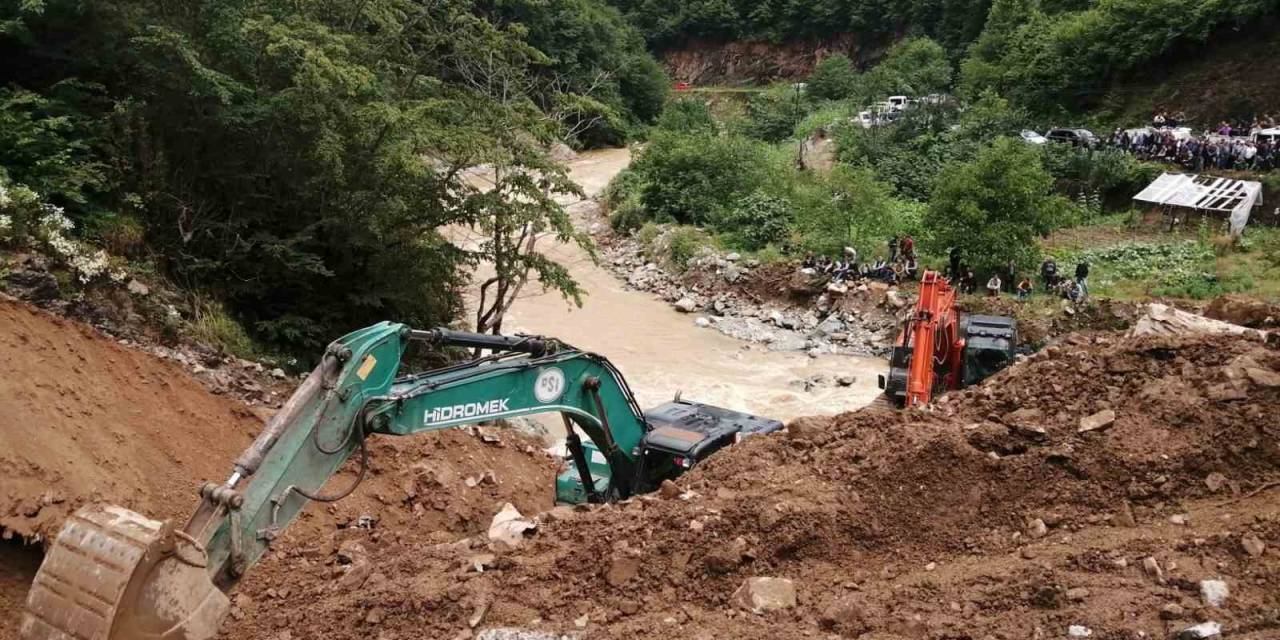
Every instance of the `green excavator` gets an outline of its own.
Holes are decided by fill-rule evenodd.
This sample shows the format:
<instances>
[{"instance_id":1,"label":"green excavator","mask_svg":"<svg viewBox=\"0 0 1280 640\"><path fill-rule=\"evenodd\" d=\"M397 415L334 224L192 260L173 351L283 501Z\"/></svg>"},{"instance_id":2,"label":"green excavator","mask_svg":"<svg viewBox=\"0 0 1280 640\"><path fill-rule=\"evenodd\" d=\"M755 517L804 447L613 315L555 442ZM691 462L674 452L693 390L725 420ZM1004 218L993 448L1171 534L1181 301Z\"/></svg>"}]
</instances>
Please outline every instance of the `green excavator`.
<instances>
[{"instance_id":1,"label":"green excavator","mask_svg":"<svg viewBox=\"0 0 1280 640\"><path fill-rule=\"evenodd\" d=\"M30 590L20 632L25 640L200 640L214 637L229 607L227 594L309 501L335 501L353 492L368 468L367 436L407 435L549 412L563 416L571 466L555 481L558 502L607 502L654 490L665 480L677 477L714 452L747 436L781 430L780 422L678 399L643 413L622 376L608 360L549 338L526 336L495 336L440 329L419 332L400 324L384 323L352 333L329 345L322 360L236 462L226 482L204 484L197 509L184 526L153 520L118 506L89 504L70 516L49 549ZM488 356L430 371L407 374L401 371L406 348L413 342L490 351ZM325 495L321 488L353 456L358 456L359 471L350 485Z\"/></svg>"}]
</instances>

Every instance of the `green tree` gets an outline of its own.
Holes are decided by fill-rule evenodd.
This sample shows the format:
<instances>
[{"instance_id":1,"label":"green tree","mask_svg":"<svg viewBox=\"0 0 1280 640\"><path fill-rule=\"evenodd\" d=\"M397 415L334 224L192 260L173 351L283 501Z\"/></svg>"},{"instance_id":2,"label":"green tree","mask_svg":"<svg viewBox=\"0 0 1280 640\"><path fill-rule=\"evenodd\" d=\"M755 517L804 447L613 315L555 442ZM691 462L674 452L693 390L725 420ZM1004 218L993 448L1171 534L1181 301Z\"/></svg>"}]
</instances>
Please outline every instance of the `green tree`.
<instances>
[{"instance_id":1,"label":"green tree","mask_svg":"<svg viewBox=\"0 0 1280 640\"><path fill-rule=\"evenodd\" d=\"M953 70L945 50L936 42L926 37L914 37L900 41L890 48L884 59L866 75L867 92L872 100L882 99L891 95L923 96L947 91L951 85Z\"/></svg>"},{"instance_id":2,"label":"green tree","mask_svg":"<svg viewBox=\"0 0 1280 640\"><path fill-rule=\"evenodd\" d=\"M733 244L747 250L755 251L783 241L789 232L794 220L792 204L785 198L767 194L762 191L756 191L737 202L733 208L724 213L717 223L717 228L728 233Z\"/></svg>"},{"instance_id":3,"label":"green tree","mask_svg":"<svg viewBox=\"0 0 1280 640\"><path fill-rule=\"evenodd\" d=\"M807 91L810 96L819 100L842 100L852 97L858 89L859 75L851 60L845 54L835 54L825 58L817 64L807 81Z\"/></svg>"},{"instance_id":4,"label":"green tree","mask_svg":"<svg viewBox=\"0 0 1280 640\"><path fill-rule=\"evenodd\" d=\"M652 218L660 222L677 222L683 224L707 224L721 218L724 211L744 196L751 193L767 180L767 149L765 145L740 136L722 136L712 133L698 132L688 135L658 132L633 164L633 170L640 175L643 185L640 190L641 203Z\"/></svg>"},{"instance_id":5,"label":"green tree","mask_svg":"<svg viewBox=\"0 0 1280 640\"><path fill-rule=\"evenodd\" d=\"M574 299L582 293L566 273L520 237L546 233L576 241L554 196L574 190L543 150L555 140L653 116L663 83L646 72L638 37L609 9L587 0L495 5L470 1L365 0L355 3L251 3L223 0L175 5L157 0L0 2L0 44L7 57L1 68L0 169L35 185L76 219L127 216L141 228L154 265L166 278L217 302L270 347L306 356L345 331L391 317L421 327L451 322L461 314L460 295L470 265L493 261L508 285L491 285L490 300L507 300L514 285L532 276ZM468 252L445 241L439 229L473 227L491 241ZM497 168L496 187L479 188L468 168L483 164ZM547 30L577 30L583 49L574 49Z\"/></svg>"},{"instance_id":6,"label":"green tree","mask_svg":"<svg viewBox=\"0 0 1280 640\"><path fill-rule=\"evenodd\" d=\"M1034 261L1038 248L1037 239L1063 223L1070 204L1061 197L1053 194L1053 179L1043 168L1037 151L1017 139L1003 138L979 152L974 160L949 164L939 176L924 221L932 236L928 247L939 253L958 246L972 265L981 269L996 269L1011 260L1024 265Z\"/></svg>"},{"instance_id":7,"label":"green tree","mask_svg":"<svg viewBox=\"0 0 1280 640\"><path fill-rule=\"evenodd\" d=\"M880 242L879 233L890 218L892 201L889 187L878 181L869 169L839 165L832 172L828 186L828 205L809 208L802 213L799 222L807 249L827 254L836 254L848 245L858 248L865 254Z\"/></svg>"},{"instance_id":8,"label":"green tree","mask_svg":"<svg viewBox=\"0 0 1280 640\"><path fill-rule=\"evenodd\" d=\"M808 113L809 105L802 97L799 91L791 86L779 84L752 97L747 105L744 132L753 137L768 142L779 142L791 136L797 125Z\"/></svg>"}]
</instances>

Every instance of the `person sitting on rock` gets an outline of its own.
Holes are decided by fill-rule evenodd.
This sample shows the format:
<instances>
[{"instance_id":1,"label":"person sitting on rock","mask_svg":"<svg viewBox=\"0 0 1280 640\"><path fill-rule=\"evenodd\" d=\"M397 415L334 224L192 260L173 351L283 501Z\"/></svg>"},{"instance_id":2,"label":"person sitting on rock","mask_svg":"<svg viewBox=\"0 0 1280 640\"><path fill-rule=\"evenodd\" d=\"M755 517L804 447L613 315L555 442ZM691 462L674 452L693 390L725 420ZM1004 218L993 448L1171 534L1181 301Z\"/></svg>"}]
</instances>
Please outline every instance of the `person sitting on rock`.
<instances>
[{"instance_id":1,"label":"person sitting on rock","mask_svg":"<svg viewBox=\"0 0 1280 640\"><path fill-rule=\"evenodd\" d=\"M960 292L966 294L971 294L976 292L976 276L972 270L965 268L959 282Z\"/></svg>"},{"instance_id":2,"label":"person sitting on rock","mask_svg":"<svg viewBox=\"0 0 1280 640\"><path fill-rule=\"evenodd\" d=\"M901 248L900 252L903 258L909 260L915 258L914 238L910 235L905 235L901 241Z\"/></svg>"},{"instance_id":3,"label":"person sitting on rock","mask_svg":"<svg viewBox=\"0 0 1280 640\"><path fill-rule=\"evenodd\" d=\"M905 271L907 278L914 280L918 278L919 267L917 259L913 256L907 260Z\"/></svg>"},{"instance_id":4,"label":"person sitting on rock","mask_svg":"<svg viewBox=\"0 0 1280 640\"><path fill-rule=\"evenodd\" d=\"M846 260L841 259L836 261L833 271L833 282L842 282L849 276L851 269L850 263Z\"/></svg>"},{"instance_id":5,"label":"person sitting on rock","mask_svg":"<svg viewBox=\"0 0 1280 640\"><path fill-rule=\"evenodd\" d=\"M1017 286L1016 292L1018 300L1027 300L1033 291L1033 284L1029 278L1024 277Z\"/></svg>"},{"instance_id":6,"label":"person sitting on rock","mask_svg":"<svg viewBox=\"0 0 1280 640\"><path fill-rule=\"evenodd\" d=\"M998 274L993 274L987 284L988 296L993 298L998 297L1002 286L1002 281Z\"/></svg>"},{"instance_id":7,"label":"person sitting on rock","mask_svg":"<svg viewBox=\"0 0 1280 640\"><path fill-rule=\"evenodd\" d=\"M806 252L802 262L802 268L812 269L816 268L817 262L815 257L812 252Z\"/></svg>"}]
</instances>

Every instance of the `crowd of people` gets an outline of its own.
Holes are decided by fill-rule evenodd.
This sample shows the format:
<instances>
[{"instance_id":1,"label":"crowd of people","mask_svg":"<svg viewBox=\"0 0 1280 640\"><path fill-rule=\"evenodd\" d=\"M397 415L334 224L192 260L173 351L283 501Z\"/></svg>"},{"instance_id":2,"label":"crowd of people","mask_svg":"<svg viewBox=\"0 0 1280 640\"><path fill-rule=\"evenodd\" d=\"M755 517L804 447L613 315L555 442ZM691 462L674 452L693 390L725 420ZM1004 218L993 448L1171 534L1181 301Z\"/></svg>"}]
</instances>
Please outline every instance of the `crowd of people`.
<instances>
[{"instance_id":1,"label":"crowd of people","mask_svg":"<svg viewBox=\"0 0 1280 640\"><path fill-rule=\"evenodd\" d=\"M1186 122L1185 114L1170 115L1162 111L1154 115L1151 128L1135 130L1115 129L1106 141L1112 147L1124 150L1144 159L1178 164L1190 171L1201 172L1206 169L1266 171L1280 167L1280 146L1269 136L1258 137L1253 134L1276 127L1276 119L1269 115L1254 119L1251 124L1221 122L1214 128L1197 135L1188 135L1185 129L1178 128Z\"/></svg>"},{"instance_id":2,"label":"crowd of people","mask_svg":"<svg viewBox=\"0 0 1280 640\"><path fill-rule=\"evenodd\" d=\"M1090 265L1082 260L1075 267L1074 278L1068 278L1061 273L1055 259L1051 256L1045 258L1040 265L1040 274L1041 285L1045 293L1080 303L1087 298ZM1019 300L1027 300L1036 288L1029 275L1019 278L1017 266L1013 261L1008 261L1002 271L994 271L986 282L985 290L988 297L997 297L1006 289ZM944 272L962 294L975 294L978 289L978 279L973 269L965 264L958 248L952 248L949 255L949 263Z\"/></svg>"},{"instance_id":3,"label":"crowd of people","mask_svg":"<svg viewBox=\"0 0 1280 640\"><path fill-rule=\"evenodd\" d=\"M878 253L873 260L860 261L856 248L846 247L839 257L816 256L812 253L806 254L801 264L801 271L807 275L824 277L837 284L860 280L873 280L893 284L918 278L920 270L913 237L909 236L891 237L886 244L888 259ZM1081 261L1075 266L1074 278L1067 277L1060 270L1055 259L1050 256L1041 261L1039 274L1042 288L1045 293L1076 302L1083 302L1088 296L1089 263ZM1026 300L1035 292L1035 286L1030 276L1020 278L1015 261L1009 261L1002 271L993 272L986 283L985 290L988 297L997 297L1006 290L1020 300ZM964 261L960 248L954 247L948 251L948 264L942 272L961 294L975 294L978 290L979 281L975 271Z\"/></svg>"},{"instance_id":4,"label":"crowd of people","mask_svg":"<svg viewBox=\"0 0 1280 640\"><path fill-rule=\"evenodd\" d=\"M862 280L872 280L894 285L906 280L913 280L918 277L919 268L915 250L915 241L909 234L901 238L894 236L887 241L888 259L878 253L874 259L860 261L857 250L852 247L845 247L841 255L834 258L807 253L801 264L802 271L810 275L820 275L828 277L832 282L841 283Z\"/></svg>"}]
</instances>

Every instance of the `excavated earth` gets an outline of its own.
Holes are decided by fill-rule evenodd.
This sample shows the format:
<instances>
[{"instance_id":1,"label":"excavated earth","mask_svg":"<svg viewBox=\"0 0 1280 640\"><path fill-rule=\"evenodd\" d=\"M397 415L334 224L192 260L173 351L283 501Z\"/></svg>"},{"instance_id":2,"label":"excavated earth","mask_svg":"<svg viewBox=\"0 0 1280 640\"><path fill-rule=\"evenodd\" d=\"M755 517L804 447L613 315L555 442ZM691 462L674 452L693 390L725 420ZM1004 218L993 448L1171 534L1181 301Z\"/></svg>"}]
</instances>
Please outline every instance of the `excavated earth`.
<instances>
[{"instance_id":1,"label":"excavated earth","mask_svg":"<svg viewBox=\"0 0 1280 640\"><path fill-rule=\"evenodd\" d=\"M272 409L261 406L250 408L228 393L224 378L241 372L212 371L193 363L197 376L178 362L125 346L88 326L0 297L0 529L0 640L16 640L16 627L29 584L39 566L42 544L56 534L66 516L88 501L116 503L155 518L185 519L196 505L198 487L206 480L222 480L230 473L232 461L251 441ZM385 530L412 530L450 540L482 531L500 506L509 501L527 513L551 509L556 462L535 441L512 431L486 428L371 441L371 474L351 497L328 508L318 504L308 508L279 542L289 549L326 540L333 532L360 529L377 538ZM262 388L282 383L267 375L251 386L249 397L258 398ZM348 487L355 470L349 468L332 480L330 489Z\"/></svg>"},{"instance_id":2,"label":"excavated earth","mask_svg":"<svg viewBox=\"0 0 1280 640\"><path fill-rule=\"evenodd\" d=\"M750 440L720 454L663 492L604 507L555 509L540 516L537 530L515 549L480 536L456 540L411 526L348 530L305 544L283 545L252 573L237 598L238 618L226 626L228 638L486 638L517 637L860 638L864 640L1017 640L1080 637L1104 639L1172 638L1196 623L1218 622L1229 638L1274 639L1280 634L1280 351L1255 342L1229 337L1146 337L1072 335L973 389L945 396L933 409L898 412L877 407L832 418L797 419L786 434ZM747 578L774 577L793 580L797 603L764 615L744 611L730 597ZM1223 580L1230 594L1214 606L1201 595L1203 580Z\"/></svg>"},{"instance_id":3,"label":"excavated earth","mask_svg":"<svg viewBox=\"0 0 1280 640\"><path fill-rule=\"evenodd\" d=\"M945 396L931 409L900 412L881 408L792 422L786 434L750 439L720 454L658 494L591 508L552 507L553 459L518 433L487 428L373 442L373 473L349 500L308 509L237 590L223 637L250 640L475 638L860 638L864 640L1012 640L1084 637L1104 640L1170 638L1196 623L1218 622L1228 638L1263 640L1280 636L1280 350L1233 337L1126 337L1115 332L1067 336L974 389ZM40 557L37 540L48 539L69 511L89 500L107 499L155 516L180 518L190 511L199 482L221 478L267 412L211 392L181 366L123 346L95 331L15 303L0 301L0 397L5 397L0 452L0 639L8 640ZM746 612L732 597L747 578L786 578L795 586L795 605L771 613ZM539 525L515 547L484 535L494 514L509 502ZM1202 595L1202 581L1223 581L1229 594L1215 605ZM332 480L334 489L352 480L350 469Z\"/></svg>"}]
</instances>

